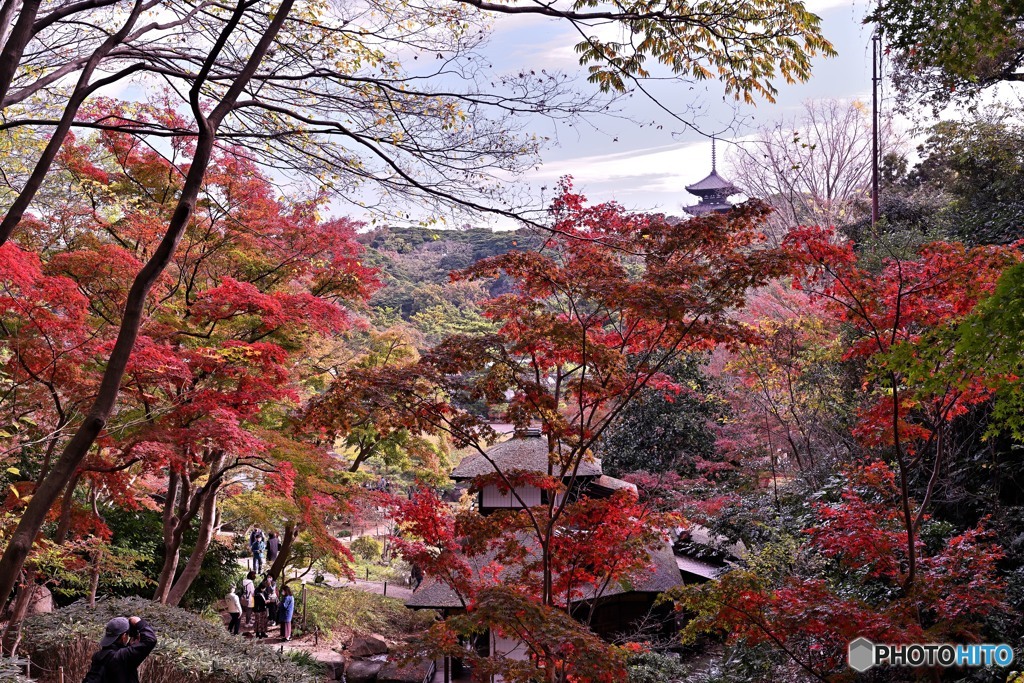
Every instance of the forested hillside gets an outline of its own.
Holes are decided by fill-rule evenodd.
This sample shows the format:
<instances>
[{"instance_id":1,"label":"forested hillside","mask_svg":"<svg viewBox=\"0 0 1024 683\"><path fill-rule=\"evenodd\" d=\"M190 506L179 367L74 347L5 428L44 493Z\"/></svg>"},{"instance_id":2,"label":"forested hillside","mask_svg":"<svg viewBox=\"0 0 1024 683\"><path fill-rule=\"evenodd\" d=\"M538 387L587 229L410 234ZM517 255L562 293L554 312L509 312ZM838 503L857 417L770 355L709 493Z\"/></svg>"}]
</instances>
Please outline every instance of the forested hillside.
<instances>
[{"instance_id":1,"label":"forested hillside","mask_svg":"<svg viewBox=\"0 0 1024 683\"><path fill-rule=\"evenodd\" d=\"M450 273L470 267L478 261L514 250L526 251L538 248L545 241L536 231L520 230L500 232L474 228L451 230L382 227L360 234L357 241L366 246L365 262L381 271L383 286L370 300L376 318L383 324L401 321L408 324L422 335L425 343L433 343L450 333L485 331L489 325L481 315L480 304L486 299L509 291L512 285L508 277L499 277L485 283L451 282Z\"/></svg>"}]
</instances>

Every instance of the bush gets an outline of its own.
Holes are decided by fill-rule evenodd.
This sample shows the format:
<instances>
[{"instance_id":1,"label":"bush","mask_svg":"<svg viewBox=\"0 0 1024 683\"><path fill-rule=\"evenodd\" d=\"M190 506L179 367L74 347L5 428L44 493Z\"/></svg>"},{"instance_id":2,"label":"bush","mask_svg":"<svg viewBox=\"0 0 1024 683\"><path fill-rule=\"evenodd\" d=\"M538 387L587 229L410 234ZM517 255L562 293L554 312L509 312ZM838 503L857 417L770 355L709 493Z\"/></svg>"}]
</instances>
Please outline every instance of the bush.
<instances>
[{"instance_id":1,"label":"bush","mask_svg":"<svg viewBox=\"0 0 1024 683\"><path fill-rule=\"evenodd\" d=\"M30 679L23 675L27 661L25 659L16 657L6 657L0 654L0 683L33 683Z\"/></svg>"},{"instance_id":2,"label":"bush","mask_svg":"<svg viewBox=\"0 0 1024 683\"><path fill-rule=\"evenodd\" d=\"M343 588L315 587L307 584L306 629L311 630L317 628L327 637L336 632L347 631L360 635L374 633L398 640L403 636L422 633L434 620L434 611L416 611L406 608L401 600L355 590ZM296 600L296 621L301 620L301 590L294 587Z\"/></svg>"},{"instance_id":3,"label":"bush","mask_svg":"<svg viewBox=\"0 0 1024 683\"><path fill-rule=\"evenodd\" d=\"M371 536L360 536L352 541L350 545L351 551L357 555L368 561L380 559L383 551L383 544L379 541Z\"/></svg>"},{"instance_id":4,"label":"bush","mask_svg":"<svg viewBox=\"0 0 1024 683\"><path fill-rule=\"evenodd\" d=\"M135 566L148 577L154 588L163 560L162 525L160 513L150 510L128 510L123 508L111 507L103 510L103 516L113 535L111 545L129 549L146 557ZM184 596L183 607L199 610L223 597L232 584L239 568L237 562L238 552L217 540L213 540L205 556L198 576ZM100 587L99 594L122 597L129 597L140 593L138 587L103 582ZM198 536L198 530L194 525L185 532L182 545L179 571L188 560ZM63 600L64 605L71 600Z\"/></svg>"},{"instance_id":5,"label":"bush","mask_svg":"<svg viewBox=\"0 0 1024 683\"><path fill-rule=\"evenodd\" d=\"M628 662L629 683L681 683L688 680L688 670L677 657L662 654L654 652L648 652L631 656Z\"/></svg>"},{"instance_id":6,"label":"bush","mask_svg":"<svg viewBox=\"0 0 1024 683\"><path fill-rule=\"evenodd\" d=\"M316 683L316 677L274 649L229 635L224 627L208 623L188 611L137 598L102 600L93 609L80 602L52 613L32 616L24 624L24 647L44 673L41 683L54 683L57 668L63 665L67 682L83 680L107 621L116 616L138 615L150 622L158 633L158 645L141 669L140 678L148 683Z\"/></svg>"}]
</instances>

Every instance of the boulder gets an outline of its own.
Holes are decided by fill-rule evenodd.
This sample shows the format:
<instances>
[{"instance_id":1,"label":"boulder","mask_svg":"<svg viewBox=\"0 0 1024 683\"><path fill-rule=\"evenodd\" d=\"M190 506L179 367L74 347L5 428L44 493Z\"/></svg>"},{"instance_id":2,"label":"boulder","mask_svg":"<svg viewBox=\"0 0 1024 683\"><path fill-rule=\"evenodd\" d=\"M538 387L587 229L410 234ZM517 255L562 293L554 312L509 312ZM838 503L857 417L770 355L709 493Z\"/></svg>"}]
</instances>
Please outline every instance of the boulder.
<instances>
[{"instance_id":1,"label":"boulder","mask_svg":"<svg viewBox=\"0 0 1024 683\"><path fill-rule=\"evenodd\" d=\"M381 661L354 659L349 661L345 668L345 680L349 683L373 683L378 680L378 675L385 663Z\"/></svg>"},{"instance_id":2,"label":"boulder","mask_svg":"<svg viewBox=\"0 0 1024 683\"><path fill-rule=\"evenodd\" d=\"M43 585L37 585L34 589L34 593L29 604L27 613L28 615L49 613L53 612L54 607L52 594L49 588Z\"/></svg>"},{"instance_id":3,"label":"boulder","mask_svg":"<svg viewBox=\"0 0 1024 683\"><path fill-rule=\"evenodd\" d=\"M327 670L328 680L337 681L344 681L343 673L346 667L346 660L344 655L333 650L329 653L320 653L314 656L318 662L324 666Z\"/></svg>"},{"instance_id":4,"label":"boulder","mask_svg":"<svg viewBox=\"0 0 1024 683\"><path fill-rule=\"evenodd\" d=\"M434 672L435 666L433 660L422 660L405 666L400 666L396 663L389 662L384 665L378 674L377 683L427 683Z\"/></svg>"},{"instance_id":5,"label":"boulder","mask_svg":"<svg viewBox=\"0 0 1024 683\"><path fill-rule=\"evenodd\" d=\"M348 651L352 657L366 657L383 654L387 654L389 650L387 643L383 638L377 635L367 635L369 636L354 637L349 646Z\"/></svg>"}]
</instances>

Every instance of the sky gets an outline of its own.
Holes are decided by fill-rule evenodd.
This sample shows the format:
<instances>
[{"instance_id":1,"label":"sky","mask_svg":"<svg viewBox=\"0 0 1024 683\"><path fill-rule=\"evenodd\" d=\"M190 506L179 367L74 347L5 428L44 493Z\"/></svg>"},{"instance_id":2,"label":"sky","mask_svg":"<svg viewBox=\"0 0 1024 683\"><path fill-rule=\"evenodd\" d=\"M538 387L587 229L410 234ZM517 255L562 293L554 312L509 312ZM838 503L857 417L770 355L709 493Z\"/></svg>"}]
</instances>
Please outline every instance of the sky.
<instances>
[{"instance_id":1,"label":"sky","mask_svg":"<svg viewBox=\"0 0 1024 683\"><path fill-rule=\"evenodd\" d=\"M520 184L538 207L549 203L559 179L571 174L575 187L593 203L615 200L629 210L675 214L698 200L683 188L704 178L711 170L711 141L673 119L644 97L634 96L621 102L619 116L588 117L586 122L572 127L537 116L533 133L551 138L555 142L541 153L542 162L522 177L507 180ZM674 108L702 132L721 136L717 144L718 170L727 176L730 147L741 144L757 128L796 116L805 101L826 98L870 100L870 28L862 24L868 5L864 0L804 0L807 8L821 17L823 33L839 52L837 58L814 58L811 78L803 84L774 83L779 90L775 104L760 99L755 106L739 106L714 80L696 86L669 80L648 85L664 105ZM541 69L583 73L572 47L580 38L566 22L529 15L503 15L495 20L493 34L479 52L495 72ZM146 98L145 83L119 83L110 95L130 100ZM328 211L373 223L349 202L337 196ZM467 221L474 225L502 229L521 227L515 221L476 215ZM407 220L395 223L429 221L430 215L409 205ZM286 188L290 181L268 169L270 175ZM580 75L578 86L583 90L594 89Z\"/></svg>"},{"instance_id":2,"label":"sky","mask_svg":"<svg viewBox=\"0 0 1024 683\"><path fill-rule=\"evenodd\" d=\"M539 121L539 133L557 137L558 145L544 151L541 165L521 179L550 198L553 187L561 176L573 175L575 186L593 202L615 200L629 209L677 213L682 206L695 203L697 198L685 192L684 187L705 177L711 170L711 141L660 112L654 104L634 97L626 104L626 112L635 119L655 124L641 127L636 123L612 118L594 120L592 125L570 128ZM704 113L693 119L703 132L720 133L732 120L738 123L722 133L725 139L717 144L718 170L723 172L730 145L740 144L755 128L793 117L807 100L826 98L870 100L871 71L870 28L862 24L868 3L845 0L807 0L806 7L821 17L823 34L838 49L838 58L815 58L811 80L802 84L776 83L779 90L776 103L761 101L754 107L738 107L730 97L725 100L720 86L714 82L692 88L679 84L661 90L663 100L684 109L697 104ZM574 36L554 22L537 19L498 23L485 53L497 68L574 68L577 57L572 51Z\"/></svg>"}]
</instances>

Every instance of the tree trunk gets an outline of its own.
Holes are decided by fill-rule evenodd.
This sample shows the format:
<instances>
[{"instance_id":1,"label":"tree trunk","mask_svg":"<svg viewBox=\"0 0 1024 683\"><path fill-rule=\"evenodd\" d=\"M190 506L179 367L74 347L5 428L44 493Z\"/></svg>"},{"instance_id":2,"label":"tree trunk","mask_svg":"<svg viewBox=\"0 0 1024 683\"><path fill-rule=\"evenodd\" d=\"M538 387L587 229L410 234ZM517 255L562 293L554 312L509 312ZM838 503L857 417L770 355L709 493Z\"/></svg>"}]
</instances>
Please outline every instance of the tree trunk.
<instances>
[{"instance_id":1,"label":"tree trunk","mask_svg":"<svg viewBox=\"0 0 1024 683\"><path fill-rule=\"evenodd\" d=\"M71 521L74 504L74 492L80 480L82 472L76 469L65 489L64 496L61 504L61 508L57 528L54 535L54 543L61 544L65 542L70 531Z\"/></svg>"},{"instance_id":2,"label":"tree trunk","mask_svg":"<svg viewBox=\"0 0 1024 683\"><path fill-rule=\"evenodd\" d=\"M136 0L132 11L121 29L107 38L93 53L84 66L78 81L65 107L61 118L50 137L30 176L0 223L0 247L5 243L19 223L42 185L74 122L81 105L99 87L112 79L116 80L126 74L101 79L91 85L89 81L101 62L112 49L124 40L139 18L143 7L143 0ZM0 103L6 94L3 78L7 76L0 61ZM130 67L127 74L139 68ZM29 5L30 0L25 2L25 8Z\"/></svg>"},{"instance_id":3,"label":"tree trunk","mask_svg":"<svg viewBox=\"0 0 1024 683\"><path fill-rule=\"evenodd\" d=\"M26 575L13 606L11 614L0 641L3 645L3 652L13 655L20 637L20 626L26 615L35 593L34 572Z\"/></svg>"},{"instance_id":4,"label":"tree trunk","mask_svg":"<svg viewBox=\"0 0 1024 683\"><path fill-rule=\"evenodd\" d=\"M279 553L269 571L270 574L275 580L279 580L287 563L294 540L298 536L300 529L296 523L290 521L286 522L284 530L281 536L281 544L279 549Z\"/></svg>"},{"instance_id":5,"label":"tree trunk","mask_svg":"<svg viewBox=\"0 0 1024 683\"><path fill-rule=\"evenodd\" d=\"M375 448L375 444L372 443L368 446L361 445L352 464L350 466L348 470L351 473L358 472L361 466L374 452Z\"/></svg>"},{"instance_id":6,"label":"tree trunk","mask_svg":"<svg viewBox=\"0 0 1024 683\"><path fill-rule=\"evenodd\" d=\"M187 514L189 499L189 483L187 478L172 469L168 478L168 489L162 516L162 526L164 553L163 563L157 581L157 586L154 596L154 601L164 603L176 573L179 560L182 535L188 521L183 519Z\"/></svg>"},{"instance_id":7,"label":"tree trunk","mask_svg":"<svg viewBox=\"0 0 1024 683\"><path fill-rule=\"evenodd\" d=\"M103 554L103 550L97 550L94 556L90 574L90 578L88 598L88 606L95 607L97 593L100 575L100 568Z\"/></svg>"},{"instance_id":8,"label":"tree trunk","mask_svg":"<svg viewBox=\"0 0 1024 683\"><path fill-rule=\"evenodd\" d=\"M210 478L208 485L200 493L203 497L200 526L197 541L181 574L167 593L165 603L172 606L177 606L180 602L189 588L201 571L202 564L213 537L217 516L217 502L220 482L223 470L224 454L215 456L211 465Z\"/></svg>"},{"instance_id":9,"label":"tree trunk","mask_svg":"<svg viewBox=\"0 0 1024 683\"><path fill-rule=\"evenodd\" d=\"M95 608L96 597L100 577L104 551L103 546L97 548L92 558L92 564L90 578L88 598L88 605ZM100 514L98 504L98 487L94 481L89 495L93 513L98 520L105 522Z\"/></svg>"},{"instance_id":10,"label":"tree trunk","mask_svg":"<svg viewBox=\"0 0 1024 683\"><path fill-rule=\"evenodd\" d=\"M167 593L164 603L173 606L177 606L195 579L199 575L203 561L208 550L213 537L214 519L216 513L217 491L205 495L200 524L199 534L194 548L191 553L184 569Z\"/></svg>"},{"instance_id":11,"label":"tree trunk","mask_svg":"<svg viewBox=\"0 0 1024 683\"><path fill-rule=\"evenodd\" d=\"M50 510L104 427L113 409L127 364L141 327L146 299L150 290L169 263L190 220L213 153L218 125L235 104L266 54L292 8L294 0L283 0L243 68L209 117L205 116L200 105L201 88L229 38L241 20L247 4L240 3L222 31L201 69L190 92L190 102L199 128L195 151L176 207L165 234L153 255L136 277L128 294L121 325L94 402L87 416L31 499L0 560L0 602L9 596Z\"/></svg>"},{"instance_id":12,"label":"tree trunk","mask_svg":"<svg viewBox=\"0 0 1024 683\"><path fill-rule=\"evenodd\" d=\"M0 103L2 103L9 89L21 60L26 46L33 34L32 28L42 0L25 0L22 4L17 20L7 37L0 55ZM8 21L13 17L15 2L4 2L3 13Z\"/></svg>"},{"instance_id":13,"label":"tree trunk","mask_svg":"<svg viewBox=\"0 0 1024 683\"><path fill-rule=\"evenodd\" d=\"M5 0L0 8L0 51L2 51L5 45L14 21L14 17L20 6L20 0Z\"/></svg>"}]
</instances>

